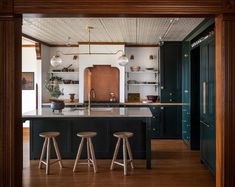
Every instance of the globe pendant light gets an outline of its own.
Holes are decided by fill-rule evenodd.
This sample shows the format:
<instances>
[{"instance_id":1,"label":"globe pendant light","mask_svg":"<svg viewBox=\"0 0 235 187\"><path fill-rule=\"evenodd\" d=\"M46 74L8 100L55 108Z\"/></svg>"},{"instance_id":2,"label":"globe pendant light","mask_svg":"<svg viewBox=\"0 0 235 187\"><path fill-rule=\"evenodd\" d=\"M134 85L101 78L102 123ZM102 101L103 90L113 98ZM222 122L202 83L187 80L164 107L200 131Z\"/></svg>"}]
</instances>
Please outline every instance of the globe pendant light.
<instances>
[{"instance_id":1,"label":"globe pendant light","mask_svg":"<svg viewBox=\"0 0 235 187\"><path fill-rule=\"evenodd\" d=\"M123 54L117 59L119 60L117 60L119 65L121 66L125 66L129 61L129 59L127 58L125 54Z\"/></svg>"},{"instance_id":2,"label":"globe pendant light","mask_svg":"<svg viewBox=\"0 0 235 187\"><path fill-rule=\"evenodd\" d=\"M50 61L51 65L51 66L56 67L60 66L62 64L62 60L59 54L58 55L58 51L57 50L56 55L53 56Z\"/></svg>"}]
</instances>

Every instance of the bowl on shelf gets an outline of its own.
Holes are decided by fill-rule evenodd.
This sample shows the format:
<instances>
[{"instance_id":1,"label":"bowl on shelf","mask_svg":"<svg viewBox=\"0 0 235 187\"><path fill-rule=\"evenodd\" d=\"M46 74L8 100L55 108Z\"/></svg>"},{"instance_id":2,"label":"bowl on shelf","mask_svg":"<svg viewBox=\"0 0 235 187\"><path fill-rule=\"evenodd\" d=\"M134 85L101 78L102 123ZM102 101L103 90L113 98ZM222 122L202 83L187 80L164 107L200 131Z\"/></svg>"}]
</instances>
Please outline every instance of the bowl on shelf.
<instances>
[{"instance_id":1,"label":"bowl on shelf","mask_svg":"<svg viewBox=\"0 0 235 187\"><path fill-rule=\"evenodd\" d=\"M63 83L66 84L71 84L71 80L63 80Z\"/></svg>"},{"instance_id":2,"label":"bowl on shelf","mask_svg":"<svg viewBox=\"0 0 235 187\"><path fill-rule=\"evenodd\" d=\"M131 66L130 69L132 72L135 71L140 71L141 67L139 66Z\"/></svg>"},{"instance_id":3,"label":"bowl on shelf","mask_svg":"<svg viewBox=\"0 0 235 187\"><path fill-rule=\"evenodd\" d=\"M154 68L145 68L146 71L154 71Z\"/></svg>"},{"instance_id":4,"label":"bowl on shelf","mask_svg":"<svg viewBox=\"0 0 235 187\"><path fill-rule=\"evenodd\" d=\"M130 84L138 84L138 81L134 80L128 80L127 83Z\"/></svg>"},{"instance_id":5,"label":"bowl on shelf","mask_svg":"<svg viewBox=\"0 0 235 187\"><path fill-rule=\"evenodd\" d=\"M147 95L147 99L153 102L156 102L157 101L159 96L157 95Z\"/></svg>"},{"instance_id":6,"label":"bowl on shelf","mask_svg":"<svg viewBox=\"0 0 235 187\"><path fill-rule=\"evenodd\" d=\"M58 69L54 69L54 70L51 71L53 72L60 72L62 71Z\"/></svg>"},{"instance_id":7,"label":"bowl on shelf","mask_svg":"<svg viewBox=\"0 0 235 187\"><path fill-rule=\"evenodd\" d=\"M79 84L79 80L72 80L71 83L74 84Z\"/></svg>"}]
</instances>

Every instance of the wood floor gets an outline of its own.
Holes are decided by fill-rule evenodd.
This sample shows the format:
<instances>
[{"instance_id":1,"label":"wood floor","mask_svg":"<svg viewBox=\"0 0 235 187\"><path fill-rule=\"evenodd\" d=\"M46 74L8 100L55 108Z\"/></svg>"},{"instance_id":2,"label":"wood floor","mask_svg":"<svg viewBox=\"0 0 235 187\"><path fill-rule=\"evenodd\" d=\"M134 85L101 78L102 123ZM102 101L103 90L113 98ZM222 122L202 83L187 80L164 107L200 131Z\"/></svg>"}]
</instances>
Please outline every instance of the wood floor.
<instances>
[{"instance_id":1,"label":"wood floor","mask_svg":"<svg viewBox=\"0 0 235 187\"><path fill-rule=\"evenodd\" d=\"M152 164L153 168L150 170L145 170L145 162L142 160L134 160L135 168L132 172L129 166L128 170L130 174L127 176L123 176L123 169L117 166L114 171L109 171L111 160L97 160L98 168L98 173L94 174L93 172L93 168L89 168L85 165L79 165L76 173L72 172L74 160L64 160L63 164L65 167L61 171L57 163L51 166L51 175L46 175L44 169L38 169L38 161L29 161L29 140L27 131L24 131L24 156L23 179L23 186L28 187L43 187L47 186L52 187L56 186L59 187L71 187L75 186L88 187L117 187L121 186L136 187L196 187L215 187L215 179L205 166L200 163L200 156L198 151L192 151L188 150L184 143L179 140L152 140Z\"/></svg>"}]
</instances>

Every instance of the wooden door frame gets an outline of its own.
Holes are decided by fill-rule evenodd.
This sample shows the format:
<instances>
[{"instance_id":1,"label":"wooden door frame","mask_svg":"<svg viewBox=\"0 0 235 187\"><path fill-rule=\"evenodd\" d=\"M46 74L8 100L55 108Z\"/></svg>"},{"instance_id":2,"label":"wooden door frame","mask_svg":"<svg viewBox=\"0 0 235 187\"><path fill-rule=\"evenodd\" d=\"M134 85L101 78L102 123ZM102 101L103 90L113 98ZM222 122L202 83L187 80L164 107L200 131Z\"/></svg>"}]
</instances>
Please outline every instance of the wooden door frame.
<instances>
[{"instance_id":1,"label":"wooden door frame","mask_svg":"<svg viewBox=\"0 0 235 187\"><path fill-rule=\"evenodd\" d=\"M45 16L52 15L52 13L66 16L72 13L81 16L93 16L100 17L115 16L158 17L162 16L183 17L202 17L210 15L216 18L216 168L216 187L229 187L235 186L234 176L235 156L233 135L235 132L235 107L233 106L235 102L235 91L234 87L235 81L235 73L232 71L234 67L235 51L234 47L235 41L235 37L233 33L235 30L235 6L234 0L194 0L190 1L186 0L162 0L158 2L149 0L143 2L136 0L106 0L102 3L97 0L90 1L80 0L79 2L74 0L68 0L68 2L63 2L63 7L55 0L2 0L0 3L0 39L6 38L0 45L0 69L1 71L0 76L1 80L0 85L0 96L4 98L0 103L0 158L4 159L0 163L0 186L18 186L22 185L22 170L19 168L22 167L22 140L22 128L19 128L21 109L21 89L20 85L21 71L21 56L19 52L21 49L21 43L18 36L16 35L20 33L21 21L20 15L26 13L36 13ZM10 53L16 54L14 59ZM11 95L11 101L7 100ZM106 12L105 16L103 12Z\"/></svg>"}]
</instances>

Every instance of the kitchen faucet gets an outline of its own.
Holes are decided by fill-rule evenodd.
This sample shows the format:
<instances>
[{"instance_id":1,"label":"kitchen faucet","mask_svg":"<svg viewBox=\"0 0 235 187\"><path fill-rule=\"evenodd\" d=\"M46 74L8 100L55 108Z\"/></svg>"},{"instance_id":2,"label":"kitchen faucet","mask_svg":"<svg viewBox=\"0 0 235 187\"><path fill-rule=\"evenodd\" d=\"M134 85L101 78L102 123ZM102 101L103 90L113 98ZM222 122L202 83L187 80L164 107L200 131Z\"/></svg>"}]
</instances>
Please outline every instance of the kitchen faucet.
<instances>
[{"instance_id":1,"label":"kitchen faucet","mask_svg":"<svg viewBox=\"0 0 235 187\"><path fill-rule=\"evenodd\" d=\"M91 106L91 100L94 101L96 96L95 90L93 88L89 91L91 92L88 92L88 110L90 110Z\"/></svg>"}]
</instances>

